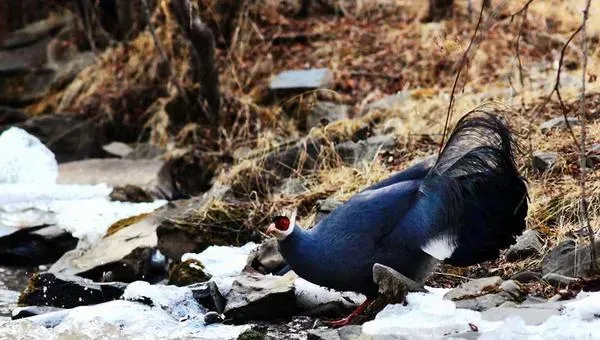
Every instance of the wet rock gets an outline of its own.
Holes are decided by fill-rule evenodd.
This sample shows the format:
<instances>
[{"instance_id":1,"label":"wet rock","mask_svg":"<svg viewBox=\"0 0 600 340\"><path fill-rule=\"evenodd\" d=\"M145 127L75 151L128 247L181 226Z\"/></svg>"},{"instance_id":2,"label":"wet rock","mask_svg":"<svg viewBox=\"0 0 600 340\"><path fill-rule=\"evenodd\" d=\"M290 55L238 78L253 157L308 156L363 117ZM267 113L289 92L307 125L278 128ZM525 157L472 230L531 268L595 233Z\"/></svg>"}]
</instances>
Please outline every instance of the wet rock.
<instances>
[{"instance_id":1,"label":"wet rock","mask_svg":"<svg viewBox=\"0 0 600 340\"><path fill-rule=\"evenodd\" d=\"M285 267L287 263L279 251L277 239L270 238L262 242L250 255L249 254L247 265L263 274L268 274L277 273Z\"/></svg>"},{"instance_id":2,"label":"wet rock","mask_svg":"<svg viewBox=\"0 0 600 340\"><path fill-rule=\"evenodd\" d=\"M115 187L109 196L112 201L129 202L139 203L146 202L153 202L154 198L149 194L141 188L133 185L124 185L126 186Z\"/></svg>"},{"instance_id":3,"label":"wet rock","mask_svg":"<svg viewBox=\"0 0 600 340\"><path fill-rule=\"evenodd\" d=\"M121 283L97 283L77 277L73 276L56 275L51 273L43 273L35 275L31 278L27 288L21 293L18 303L22 305L37 306L50 306L62 308L73 308L79 306L96 304L117 299L122 295L125 289L126 285Z\"/></svg>"},{"instance_id":4,"label":"wet rock","mask_svg":"<svg viewBox=\"0 0 600 340\"><path fill-rule=\"evenodd\" d=\"M162 173L164 162L157 160L135 160L117 159L113 158L111 159L92 159L65 163L59 165L59 171L58 184L86 184L93 185L103 183L113 187L123 187L129 185L138 187L158 198L170 198L175 194L169 178Z\"/></svg>"},{"instance_id":5,"label":"wet rock","mask_svg":"<svg viewBox=\"0 0 600 340\"><path fill-rule=\"evenodd\" d=\"M43 225L43 226L19 229L15 232L0 237L0 265L11 266L32 266L52 263L60 258L65 253L75 248L77 244L78 240L69 233L56 226ZM3 226L1 222L0 226Z\"/></svg>"},{"instance_id":6,"label":"wet rock","mask_svg":"<svg viewBox=\"0 0 600 340\"><path fill-rule=\"evenodd\" d=\"M376 263L373 267L373 280L378 286L379 294L386 296L393 297L399 301L403 300L408 292L427 292L422 284L408 278L390 267Z\"/></svg>"},{"instance_id":7,"label":"wet rock","mask_svg":"<svg viewBox=\"0 0 600 340\"><path fill-rule=\"evenodd\" d=\"M401 104L412 97L410 91L402 91L392 95L390 95L369 104L364 107L360 114L360 115L364 115L372 111L388 111L392 109L401 105Z\"/></svg>"},{"instance_id":8,"label":"wet rock","mask_svg":"<svg viewBox=\"0 0 600 340\"><path fill-rule=\"evenodd\" d=\"M578 118L572 117L567 117L566 121L562 115L561 117L557 117L550 120L544 122L540 125L540 129L543 133L555 128L566 128L567 124L567 122L572 126L576 125L580 125L581 123Z\"/></svg>"},{"instance_id":9,"label":"wet rock","mask_svg":"<svg viewBox=\"0 0 600 340\"><path fill-rule=\"evenodd\" d=\"M314 127L325 126L332 122L349 118L349 107L346 105L342 105L329 102L318 102L313 110L311 114L306 117L306 129L309 130Z\"/></svg>"},{"instance_id":10,"label":"wet rock","mask_svg":"<svg viewBox=\"0 0 600 340\"><path fill-rule=\"evenodd\" d=\"M445 294L444 298L455 301L467 299L474 298L490 293L498 292L503 281L498 275L493 277L489 277L471 280L462 284L458 287L450 291Z\"/></svg>"},{"instance_id":11,"label":"wet rock","mask_svg":"<svg viewBox=\"0 0 600 340\"><path fill-rule=\"evenodd\" d=\"M516 281L512 280L506 280L500 285L500 289L504 292L506 292L510 294L515 298L519 297L523 295L523 290L522 288Z\"/></svg>"},{"instance_id":12,"label":"wet rock","mask_svg":"<svg viewBox=\"0 0 600 340\"><path fill-rule=\"evenodd\" d=\"M212 311L210 311L204 315L204 323L207 325L216 324L214 323L219 323L223 322L223 319L219 313Z\"/></svg>"},{"instance_id":13,"label":"wet rock","mask_svg":"<svg viewBox=\"0 0 600 340\"><path fill-rule=\"evenodd\" d=\"M543 246L541 242L539 234L537 231L529 229L525 231L522 235L518 237L515 244L510 247L506 254L506 260L512 262L518 261L530 257L539 255Z\"/></svg>"},{"instance_id":14,"label":"wet rock","mask_svg":"<svg viewBox=\"0 0 600 340\"><path fill-rule=\"evenodd\" d=\"M84 118L77 117L61 114L49 114L30 119L18 126L41 140L54 154L59 163L74 161L97 156L101 154L102 134L97 123Z\"/></svg>"},{"instance_id":15,"label":"wet rock","mask_svg":"<svg viewBox=\"0 0 600 340\"><path fill-rule=\"evenodd\" d=\"M25 307L18 307L13 310L11 315L11 319L14 320L45 314L65 310L61 308L49 306L27 306Z\"/></svg>"},{"instance_id":16,"label":"wet rock","mask_svg":"<svg viewBox=\"0 0 600 340\"><path fill-rule=\"evenodd\" d=\"M199 261L192 259L185 260L187 261L177 263L173 263L169 271L169 279L168 284L172 285L181 286L185 286L196 283L204 282L209 280L212 276L204 271L204 265Z\"/></svg>"},{"instance_id":17,"label":"wet rock","mask_svg":"<svg viewBox=\"0 0 600 340\"><path fill-rule=\"evenodd\" d=\"M532 162L533 168L538 171L541 172L551 171L554 167L559 157L558 153L552 152L538 152L533 152L533 157Z\"/></svg>"},{"instance_id":18,"label":"wet rock","mask_svg":"<svg viewBox=\"0 0 600 340\"><path fill-rule=\"evenodd\" d=\"M326 88L330 86L333 80L333 74L330 69L323 68L319 69L297 70L284 71L276 75L269 83L269 90L277 97L282 97L299 94L304 92L322 88Z\"/></svg>"},{"instance_id":19,"label":"wet rock","mask_svg":"<svg viewBox=\"0 0 600 340\"><path fill-rule=\"evenodd\" d=\"M545 255L542 261L542 274L545 275L551 273L553 273L570 277L582 277L590 274L590 267L591 261L589 245L587 246L578 246L574 240L566 240L557 245ZM596 241L596 252L600 254L600 241Z\"/></svg>"},{"instance_id":20,"label":"wet rock","mask_svg":"<svg viewBox=\"0 0 600 340\"><path fill-rule=\"evenodd\" d=\"M371 337L367 337L362 334L362 327L357 325L352 325L350 326L345 326L338 329L316 329L308 331L307 340L351 340L368 339Z\"/></svg>"},{"instance_id":21,"label":"wet rock","mask_svg":"<svg viewBox=\"0 0 600 340\"><path fill-rule=\"evenodd\" d=\"M244 273L236 278L232 286L231 290L226 297L227 302L224 312L227 318L231 318L237 322L246 320L277 319L293 315L296 309L295 295L293 282L289 278L276 276L266 276L258 274L252 274Z\"/></svg>"},{"instance_id":22,"label":"wet rock","mask_svg":"<svg viewBox=\"0 0 600 340\"><path fill-rule=\"evenodd\" d=\"M194 200L176 202L164 206L151 213L127 219L124 223L117 223L110 228L106 236L86 250L76 249L67 253L49 269L50 272L59 274L78 275L98 281L102 280L106 273L111 273L109 279L128 282L143 279L150 280L149 275L154 276L164 275L166 268L166 259L160 252L156 250L157 242L156 230L163 219L168 218L181 211L195 206L198 201Z\"/></svg>"},{"instance_id":23,"label":"wet rock","mask_svg":"<svg viewBox=\"0 0 600 340\"><path fill-rule=\"evenodd\" d=\"M188 286L188 288L192 291L194 299L200 304L206 308L217 313L222 314L224 310L226 301L220 292L218 287L214 281L208 281L210 282L199 283Z\"/></svg>"},{"instance_id":24,"label":"wet rock","mask_svg":"<svg viewBox=\"0 0 600 340\"><path fill-rule=\"evenodd\" d=\"M109 154L117 157L124 158L133 152L133 148L127 144L120 142L112 142L108 144L103 146L102 149Z\"/></svg>"},{"instance_id":25,"label":"wet rock","mask_svg":"<svg viewBox=\"0 0 600 340\"><path fill-rule=\"evenodd\" d=\"M577 278L570 277L554 273L548 273L542 277L543 280L547 282L553 286L563 288L568 286L579 281Z\"/></svg>"},{"instance_id":26,"label":"wet rock","mask_svg":"<svg viewBox=\"0 0 600 340\"><path fill-rule=\"evenodd\" d=\"M541 277L540 273L532 271L524 271L513 275L510 279L521 283L538 282L541 278Z\"/></svg>"}]
</instances>

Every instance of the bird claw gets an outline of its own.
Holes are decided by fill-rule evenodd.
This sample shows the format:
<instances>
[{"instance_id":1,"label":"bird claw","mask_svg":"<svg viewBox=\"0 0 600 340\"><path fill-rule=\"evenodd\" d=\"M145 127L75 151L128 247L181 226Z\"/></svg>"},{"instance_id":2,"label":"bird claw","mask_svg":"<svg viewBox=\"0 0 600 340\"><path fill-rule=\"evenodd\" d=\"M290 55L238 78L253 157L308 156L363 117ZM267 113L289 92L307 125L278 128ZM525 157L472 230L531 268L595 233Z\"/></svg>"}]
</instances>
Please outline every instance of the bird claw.
<instances>
[{"instance_id":1,"label":"bird claw","mask_svg":"<svg viewBox=\"0 0 600 340\"><path fill-rule=\"evenodd\" d=\"M324 321L324 324L330 328L339 328L345 326L351 325L353 320L355 316L351 315L347 317L342 319L329 321Z\"/></svg>"}]
</instances>

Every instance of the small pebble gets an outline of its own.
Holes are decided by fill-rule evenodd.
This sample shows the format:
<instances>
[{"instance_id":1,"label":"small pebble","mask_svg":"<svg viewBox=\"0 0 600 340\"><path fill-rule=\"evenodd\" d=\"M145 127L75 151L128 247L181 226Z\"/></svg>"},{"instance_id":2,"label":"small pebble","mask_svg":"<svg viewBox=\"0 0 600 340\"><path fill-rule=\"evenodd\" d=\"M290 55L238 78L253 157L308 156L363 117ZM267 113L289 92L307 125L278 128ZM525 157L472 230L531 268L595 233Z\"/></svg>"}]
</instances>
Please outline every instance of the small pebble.
<instances>
[{"instance_id":1,"label":"small pebble","mask_svg":"<svg viewBox=\"0 0 600 340\"><path fill-rule=\"evenodd\" d=\"M219 313L213 311L209 311L211 312L206 313L204 317L204 321L206 325L207 325L224 322L223 321L223 319Z\"/></svg>"}]
</instances>

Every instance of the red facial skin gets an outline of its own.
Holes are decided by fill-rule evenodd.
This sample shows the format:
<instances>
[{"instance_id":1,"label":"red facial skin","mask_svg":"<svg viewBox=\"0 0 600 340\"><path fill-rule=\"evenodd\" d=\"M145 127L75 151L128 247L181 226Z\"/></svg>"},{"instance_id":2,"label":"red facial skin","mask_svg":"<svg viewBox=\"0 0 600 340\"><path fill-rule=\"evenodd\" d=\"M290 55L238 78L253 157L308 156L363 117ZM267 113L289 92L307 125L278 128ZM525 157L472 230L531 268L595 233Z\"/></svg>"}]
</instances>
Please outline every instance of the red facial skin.
<instances>
[{"instance_id":1,"label":"red facial skin","mask_svg":"<svg viewBox=\"0 0 600 340\"><path fill-rule=\"evenodd\" d=\"M274 222L275 228L276 228L281 231L285 231L289 228L290 224L290 219L284 216L278 216L274 218Z\"/></svg>"}]
</instances>

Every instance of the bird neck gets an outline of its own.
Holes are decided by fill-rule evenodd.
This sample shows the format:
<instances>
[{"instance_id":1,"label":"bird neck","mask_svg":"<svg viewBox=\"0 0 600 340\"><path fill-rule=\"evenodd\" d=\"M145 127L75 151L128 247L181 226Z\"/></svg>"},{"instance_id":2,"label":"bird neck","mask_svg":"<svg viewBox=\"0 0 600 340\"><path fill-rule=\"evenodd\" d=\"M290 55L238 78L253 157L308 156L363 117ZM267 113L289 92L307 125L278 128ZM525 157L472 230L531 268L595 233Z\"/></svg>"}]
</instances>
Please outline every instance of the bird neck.
<instances>
[{"instance_id":1,"label":"bird neck","mask_svg":"<svg viewBox=\"0 0 600 340\"><path fill-rule=\"evenodd\" d=\"M317 274L316 271L320 268L319 263L323 262L322 249L322 242L315 238L312 232L296 225L292 233L279 243L280 252L292 269L300 276L310 280L307 276Z\"/></svg>"}]
</instances>

